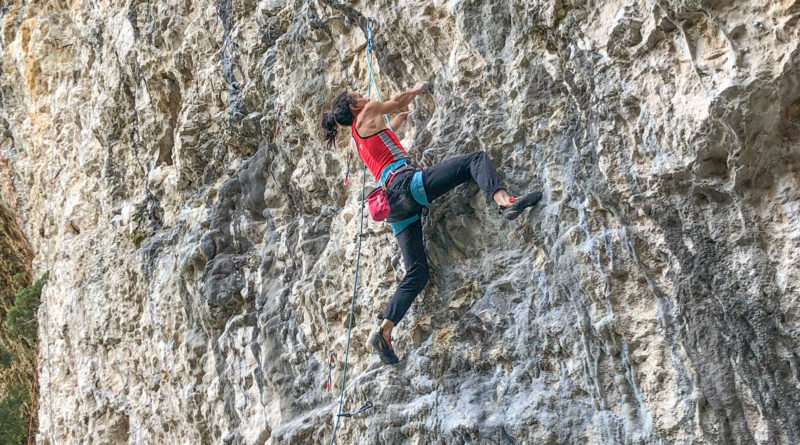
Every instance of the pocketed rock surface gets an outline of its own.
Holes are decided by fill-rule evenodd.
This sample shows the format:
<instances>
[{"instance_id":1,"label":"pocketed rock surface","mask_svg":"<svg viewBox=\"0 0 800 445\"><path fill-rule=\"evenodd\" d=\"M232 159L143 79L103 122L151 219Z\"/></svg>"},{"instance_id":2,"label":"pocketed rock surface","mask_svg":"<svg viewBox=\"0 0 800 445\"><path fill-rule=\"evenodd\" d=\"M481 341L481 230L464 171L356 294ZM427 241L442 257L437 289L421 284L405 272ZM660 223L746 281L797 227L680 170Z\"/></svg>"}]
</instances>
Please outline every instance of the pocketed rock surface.
<instances>
[{"instance_id":1,"label":"pocketed rock surface","mask_svg":"<svg viewBox=\"0 0 800 445\"><path fill-rule=\"evenodd\" d=\"M800 441L800 2L794 0L585 0L363 2L254 0L180 1L8 1L0 4L0 149L9 163L25 232L34 251L34 276L50 271L39 319L39 444L202 443L329 444L338 410L360 220L361 163L351 162L352 183L343 186L349 132L343 128L335 150L324 149L317 122L335 95L348 88L366 92L366 22L375 18L375 72L384 100L422 80L432 83L432 93L415 98L407 126L398 132L413 161L424 168L455 155L483 149L494 160L513 194L542 188L543 203L509 223L474 185L464 185L433 203L423 223L432 279L395 332L401 364L382 367L366 341L405 270L389 226L366 218L343 411L354 411L370 400L375 408L339 423L336 443L391 444L724 443L792 444ZM334 352L333 389L326 391L329 349Z\"/></svg>"}]
</instances>

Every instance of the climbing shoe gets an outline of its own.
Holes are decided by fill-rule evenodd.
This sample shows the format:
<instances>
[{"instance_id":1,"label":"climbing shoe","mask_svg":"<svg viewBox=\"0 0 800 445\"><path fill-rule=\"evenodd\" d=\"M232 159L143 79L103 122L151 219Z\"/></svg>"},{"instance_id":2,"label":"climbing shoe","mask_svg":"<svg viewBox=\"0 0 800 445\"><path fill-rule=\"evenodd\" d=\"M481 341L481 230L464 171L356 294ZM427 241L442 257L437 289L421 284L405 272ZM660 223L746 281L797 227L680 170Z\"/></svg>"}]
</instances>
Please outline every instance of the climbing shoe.
<instances>
[{"instance_id":1,"label":"climbing shoe","mask_svg":"<svg viewBox=\"0 0 800 445\"><path fill-rule=\"evenodd\" d=\"M528 193L519 198L513 200L511 206L504 208L501 212L506 219L513 220L519 216L523 210L536 204L541 200L542 194L538 191L536 192Z\"/></svg>"},{"instance_id":2,"label":"climbing shoe","mask_svg":"<svg viewBox=\"0 0 800 445\"><path fill-rule=\"evenodd\" d=\"M375 351L379 354L381 361L385 364L390 364L397 363L399 360L395 353L389 346L385 340L380 330L379 330L370 337L370 343Z\"/></svg>"}]
</instances>

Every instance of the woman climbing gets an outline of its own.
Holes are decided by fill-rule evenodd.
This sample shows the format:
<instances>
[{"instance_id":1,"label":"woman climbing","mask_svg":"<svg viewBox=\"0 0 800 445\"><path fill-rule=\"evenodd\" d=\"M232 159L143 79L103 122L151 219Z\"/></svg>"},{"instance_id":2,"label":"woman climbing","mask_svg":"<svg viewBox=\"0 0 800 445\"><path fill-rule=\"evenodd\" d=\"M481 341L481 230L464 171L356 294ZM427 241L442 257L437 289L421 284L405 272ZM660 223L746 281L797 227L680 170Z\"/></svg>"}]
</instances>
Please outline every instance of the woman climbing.
<instances>
[{"instance_id":1,"label":"woman climbing","mask_svg":"<svg viewBox=\"0 0 800 445\"><path fill-rule=\"evenodd\" d=\"M541 192L533 192L516 199L507 193L506 187L486 153L482 151L454 157L420 171L412 166L406 153L394 132L387 127L383 115L404 110L413 98L426 90L425 83L418 83L415 87L384 102L372 101L356 92L343 92L334 99L331 112L323 115L321 124L328 148L334 147L339 125L350 126L357 153L378 182L386 186L390 210L387 220L390 224L400 247L406 271L406 275L398 286L383 315L379 330L370 337L371 344L385 364L397 363L398 359L391 345L391 331L401 320L416 297L428 283L429 271L423 241L420 214L423 207L458 185L473 179L483 191L501 207L503 216L512 221L525 209L534 205L541 199ZM398 128L406 119L408 112L403 112L392 118L391 127Z\"/></svg>"}]
</instances>

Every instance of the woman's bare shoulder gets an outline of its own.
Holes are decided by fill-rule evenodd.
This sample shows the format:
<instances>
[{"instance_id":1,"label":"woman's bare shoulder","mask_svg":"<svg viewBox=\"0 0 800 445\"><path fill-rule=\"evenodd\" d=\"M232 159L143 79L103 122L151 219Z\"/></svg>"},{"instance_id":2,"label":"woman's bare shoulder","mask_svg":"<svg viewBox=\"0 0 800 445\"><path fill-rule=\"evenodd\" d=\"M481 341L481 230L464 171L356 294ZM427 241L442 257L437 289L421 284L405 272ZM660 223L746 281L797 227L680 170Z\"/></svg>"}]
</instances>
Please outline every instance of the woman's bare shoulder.
<instances>
[{"instance_id":1,"label":"woman's bare shoulder","mask_svg":"<svg viewBox=\"0 0 800 445\"><path fill-rule=\"evenodd\" d=\"M381 113L367 113L367 108L365 105L365 108L362 112L360 118L356 123L356 129L360 135L365 136L371 135L385 128Z\"/></svg>"}]
</instances>

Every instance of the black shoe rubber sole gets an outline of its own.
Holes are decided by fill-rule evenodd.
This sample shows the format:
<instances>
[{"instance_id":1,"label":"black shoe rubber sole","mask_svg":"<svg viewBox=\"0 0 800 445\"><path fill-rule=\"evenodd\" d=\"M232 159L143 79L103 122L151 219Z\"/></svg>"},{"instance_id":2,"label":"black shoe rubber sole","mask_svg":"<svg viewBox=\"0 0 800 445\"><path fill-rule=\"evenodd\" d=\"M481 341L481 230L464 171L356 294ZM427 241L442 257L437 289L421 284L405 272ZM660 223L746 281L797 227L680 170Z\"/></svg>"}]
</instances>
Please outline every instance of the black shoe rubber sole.
<instances>
[{"instance_id":1,"label":"black shoe rubber sole","mask_svg":"<svg viewBox=\"0 0 800 445\"><path fill-rule=\"evenodd\" d=\"M502 211L504 217L509 220L514 220L527 208L534 206L542 199L542 192L531 192L515 200L513 204Z\"/></svg>"},{"instance_id":2,"label":"black shoe rubber sole","mask_svg":"<svg viewBox=\"0 0 800 445\"><path fill-rule=\"evenodd\" d=\"M382 334L379 332L374 332L370 338L370 343L375 351L377 352L381 360L385 364L393 364L398 362L400 360L398 358L392 349L388 347L388 345L383 338Z\"/></svg>"}]
</instances>

